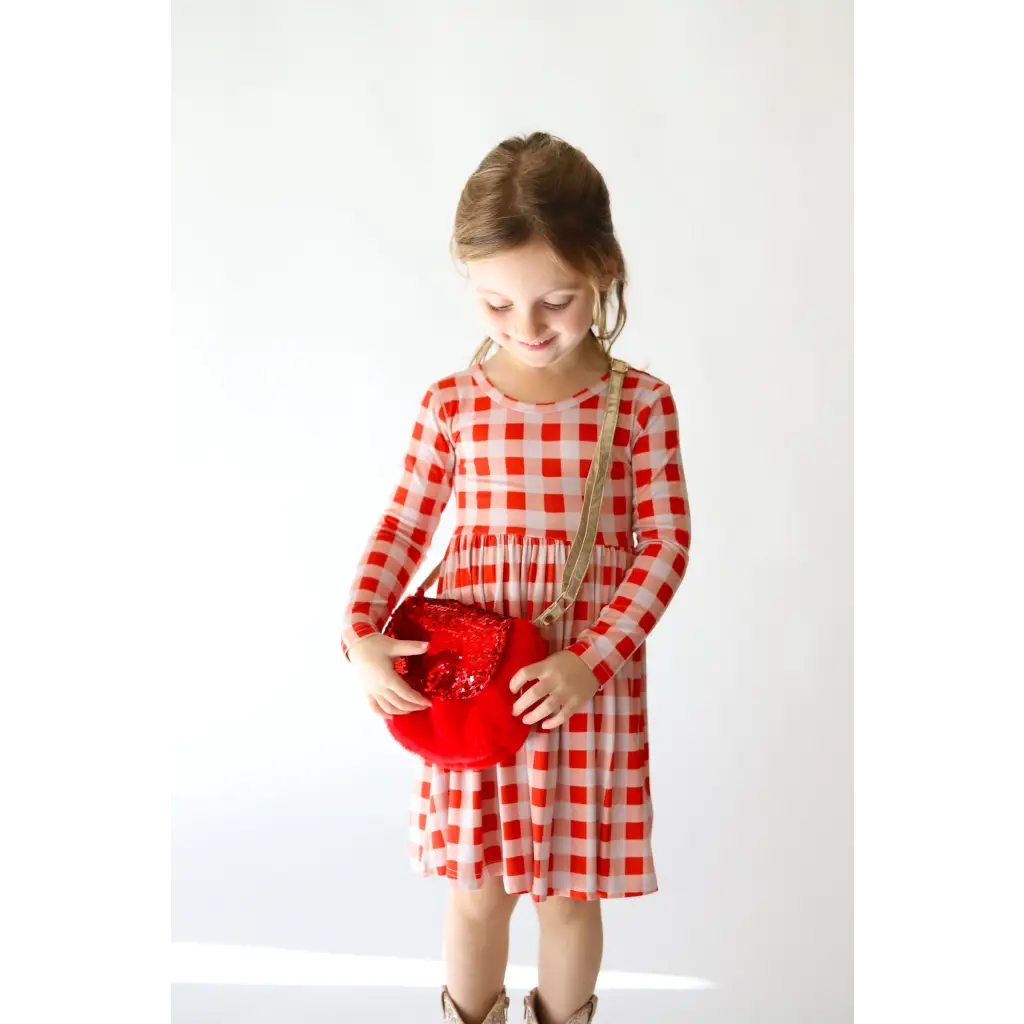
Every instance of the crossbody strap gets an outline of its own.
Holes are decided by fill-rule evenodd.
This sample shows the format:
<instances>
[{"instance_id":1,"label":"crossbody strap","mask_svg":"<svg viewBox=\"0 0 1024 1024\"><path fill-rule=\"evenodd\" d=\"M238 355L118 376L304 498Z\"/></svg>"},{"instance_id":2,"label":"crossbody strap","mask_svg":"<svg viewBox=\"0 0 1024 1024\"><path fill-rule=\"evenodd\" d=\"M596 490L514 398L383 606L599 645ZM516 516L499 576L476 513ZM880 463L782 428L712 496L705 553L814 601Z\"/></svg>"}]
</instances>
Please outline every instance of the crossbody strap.
<instances>
[{"instance_id":1,"label":"crossbody strap","mask_svg":"<svg viewBox=\"0 0 1024 1024\"><path fill-rule=\"evenodd\" d=\"M587 571L595 541L603 503L605 485L609 470L624 378L629 366L624 360L612 359L606 404L595 453L587 476L582 505L580 526L567 555L558 596L534 621L537 626L545 627L562 617L575 600ZM434 568L419 589L419 593L427 592L440 576L443 564L443 559Z\"/></svg>"}]
</instances>

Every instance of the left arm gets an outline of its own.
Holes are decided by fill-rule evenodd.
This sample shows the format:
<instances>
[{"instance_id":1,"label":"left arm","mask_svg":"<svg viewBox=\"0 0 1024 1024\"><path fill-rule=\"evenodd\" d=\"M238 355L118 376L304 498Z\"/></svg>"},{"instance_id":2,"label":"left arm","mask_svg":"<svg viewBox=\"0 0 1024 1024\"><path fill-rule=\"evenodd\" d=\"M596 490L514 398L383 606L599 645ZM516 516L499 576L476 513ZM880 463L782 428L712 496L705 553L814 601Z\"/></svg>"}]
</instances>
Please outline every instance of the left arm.
<instances>
[{"instance_id":1,"label":"left arm","mask_svg":"<svg viewBox=\"0 0 1024 1024\"><path fill-rule=\"evenodd\" d=\"M687 569L690 543L690 511L679 445L678 423L674 400L668 385L660 385L654 402L638 414L638 434L631 448L633 481L633 531L638 541L635 560L596 622L581 633L573 644L540 663L519 670L509 684L516 694L531 680L537 680L517 701L513 711L528 725L546 718L544 729L559 727L601 689L644 642L669 604Z\"/></svg>"},{"instance_id":2,"label":"left arm","mask_svg":"<svg viewBox=\"0 0 1024 1024\"><path fill-rule=\"evenodd\" d=\"M642 645L665 610L686 572L690 542L690 510L680 451L678 421L674 400L668 385L661 386L653 403L638 414L639 432L632 448L633 496L633 529L638 541L635 560L600 617L567 650L579 657L596 677L599 690Z\"/></svg>"}]
</instances>

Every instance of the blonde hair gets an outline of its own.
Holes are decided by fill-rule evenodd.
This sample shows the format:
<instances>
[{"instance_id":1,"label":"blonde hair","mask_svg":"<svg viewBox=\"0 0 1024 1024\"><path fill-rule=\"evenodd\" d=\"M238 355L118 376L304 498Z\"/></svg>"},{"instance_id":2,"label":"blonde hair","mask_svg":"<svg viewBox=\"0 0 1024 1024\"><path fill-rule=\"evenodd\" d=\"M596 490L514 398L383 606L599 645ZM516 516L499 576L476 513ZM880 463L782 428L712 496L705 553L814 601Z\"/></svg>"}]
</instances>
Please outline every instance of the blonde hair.
<instances>
[{"instance_id":1,"label":"blonde hair","mask_svg":"<svg viewBox=\"0 0 1024 1024\"><path fill-rule=\"evenodd\" d=\"M559 138L541 131L505 139L487 154L465 184L458 203L451 243L452 258L464 262L487 258L539 238L549 245L559 263L575 269L590 281L593 295L593 321L598 333L590 333L607 355L626 323L624 292L627 281L625 261L612 224L609 193L601 174L581 151ZM488 336L477 350L473 362L481 361L494 341ZM610 273L613 278L609 289L601 290L599 280ZM608 330L614 300L614 323Z\"/></svg>"}]
</instances>

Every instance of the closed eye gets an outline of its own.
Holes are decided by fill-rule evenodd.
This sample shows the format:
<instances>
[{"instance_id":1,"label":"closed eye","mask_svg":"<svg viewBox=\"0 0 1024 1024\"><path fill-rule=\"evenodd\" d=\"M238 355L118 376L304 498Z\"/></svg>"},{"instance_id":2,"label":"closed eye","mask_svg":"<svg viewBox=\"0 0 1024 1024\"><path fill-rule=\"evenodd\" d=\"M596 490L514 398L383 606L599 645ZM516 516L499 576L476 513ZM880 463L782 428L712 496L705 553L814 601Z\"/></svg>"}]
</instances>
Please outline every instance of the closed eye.
<instances>
[{"instance_id":1,"label":"closed eye","mask_svg":"<svg viewBox=\"0 0 1024 1024\"><path fill-rule=\"evenodd\" d=\"M571 298L565 302L560 304L543 303L545 308L554 311L562 310L568 307L573 300ZM503 306L495 306L488 302L487 305L493 312L500 313L506 312L513 308L511 304Z\"/></svg>"}]
</instances>

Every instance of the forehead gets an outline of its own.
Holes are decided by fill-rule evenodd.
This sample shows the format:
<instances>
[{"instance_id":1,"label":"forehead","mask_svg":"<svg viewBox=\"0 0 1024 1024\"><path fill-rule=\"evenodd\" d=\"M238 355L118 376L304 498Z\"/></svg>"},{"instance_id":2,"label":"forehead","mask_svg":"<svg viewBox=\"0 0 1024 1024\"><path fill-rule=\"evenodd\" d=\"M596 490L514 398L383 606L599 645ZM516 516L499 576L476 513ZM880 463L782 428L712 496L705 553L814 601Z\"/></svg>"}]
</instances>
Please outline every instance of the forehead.
<instances>
[{"instance_id":1,"label":"forehead","mask_svg":"<svg viewBox=\"0 0 1024 1024\"><path fill-rule=\"evenodd\" d=\"M507 296L514 294L522 296L545 295L553 292L575 290L585 286L584 277L567 265L560 265L554 254L545 243L535 241L489 258L467 262L467 272L476 291Z\"/></svg>"}]
</instances>

